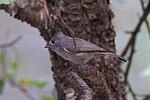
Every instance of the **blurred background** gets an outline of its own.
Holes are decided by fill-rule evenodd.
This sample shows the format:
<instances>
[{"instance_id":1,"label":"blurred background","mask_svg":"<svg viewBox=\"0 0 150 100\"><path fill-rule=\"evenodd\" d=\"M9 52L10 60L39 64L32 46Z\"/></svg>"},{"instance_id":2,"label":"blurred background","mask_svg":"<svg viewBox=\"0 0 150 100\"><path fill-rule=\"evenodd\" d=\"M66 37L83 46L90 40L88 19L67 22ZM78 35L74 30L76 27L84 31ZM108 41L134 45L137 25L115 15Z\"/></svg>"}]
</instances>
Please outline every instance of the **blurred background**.
<instances>
[{"instance_id":1,"label":"blurred background","mask_svg":"<svg viewBox=\"0 0 150 100\"><path fill-rule=\"evenodd\" d=\"M0 66L4 66L6 68L0 67L0 75L5 71L5 73L9 81L4 82L0 79L0 100L14 100L19 99L24 100L28 100L33 97L37 100L52 100L52 93L54 86L54 82L52 77L51 64L49 55L48 51L45 47L46 43L40 35L39 31L26 23L12 18L6 13L0 9L0 45L4 44L8 44L14 41L14 43L6 48L0 48ZM142 96L150 93L150 36L145 23L143 23L137 38L135 46L135 52L130 71L128 79L134 92L139 95L139 100L142 100ZM124 0L110 0L111 4L110 6L113 11L115 15L113 22L115 26L116 36L116 44L117 54L121 54L127 43L132 34L126 33L126 31L132 32L135 28L138 22L140 17L143 13L141 6L141 4L139 0ZM16 81L21 86L26 87L22 89L15 85ZM128 100L133 100L133 99L130 93L128 93ZM125 63L122 67L123 70L127 69ZM150 15L146 18L150 21Z\"/></svg>"}]
</instances>

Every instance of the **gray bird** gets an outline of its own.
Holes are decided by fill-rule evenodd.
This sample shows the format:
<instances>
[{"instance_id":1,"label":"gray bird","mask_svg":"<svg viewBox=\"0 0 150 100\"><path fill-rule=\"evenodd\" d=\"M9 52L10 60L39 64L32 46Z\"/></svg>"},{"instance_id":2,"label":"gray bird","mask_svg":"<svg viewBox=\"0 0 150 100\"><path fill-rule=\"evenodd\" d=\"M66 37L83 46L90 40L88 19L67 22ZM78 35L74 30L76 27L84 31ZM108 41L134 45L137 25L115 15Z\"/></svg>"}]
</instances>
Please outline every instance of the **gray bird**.
<instances>
[{"instance_id":1,"label":"gray bird","mask_svg":"<svg viewBox=\"0 0 150 100\"><path fill-rule=\"evenodd\" d=\"M112 52L110 52L92 43L86 41L80 38L75 37L74 39L71 37L64 35L63 32L59 31L55 33L55 34L46 46L45 48L49 48L53 51L57 53L59 55L66 60L70 61L76 64L84 64L88 62L88 61L97 56L100 56L102 54L107 55L114 56L119 59L125 61L125 60L114 53Z\"/></svg>"}]
</instances>

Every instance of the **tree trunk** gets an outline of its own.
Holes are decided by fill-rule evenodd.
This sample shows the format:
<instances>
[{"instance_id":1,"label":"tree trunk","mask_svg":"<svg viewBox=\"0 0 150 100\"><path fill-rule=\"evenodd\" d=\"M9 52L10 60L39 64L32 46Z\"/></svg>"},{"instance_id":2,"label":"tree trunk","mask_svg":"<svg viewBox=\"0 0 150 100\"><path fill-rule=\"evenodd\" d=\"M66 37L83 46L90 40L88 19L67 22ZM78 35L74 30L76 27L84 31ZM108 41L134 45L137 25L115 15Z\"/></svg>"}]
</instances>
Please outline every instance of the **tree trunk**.
<instances>
[{"instance_id":1,"label":"tree trunk","mask_svg":"<svg viewBox=\"0 0 150 100\"><path fill-rule=\"evenodd\" d=\"M5 9L9 13L15 12L15 18L25 21L37 28L38 28L45 40L48 42L53 35L55 30L60 29L66 34L70 34L67 27L61 24L61 20L58 18L54 19L55 16L60 16L61 18L68 27L72 29L75 34L75 37L79 37L96 44L100 46L109 51L116 52L115 45L115 33L114 28L111 21L114 16L113 12L109 8L108 0L57 0L53 1L47 0L48 16L46 10L44 3L44 0L39 1L29 0L19 0L23 2L16 0L14 4L9 5L0 5L0 9ZM121 73L119 69L118 63L119 63L117 59L113 57L109 56L100 56L88 62L88 66L89 70L95 68L99 71L100 78L106 81L101 82L108 88L105 90L109 90L112 100L124 100L125 90L124 82L120 78ZM55 53L49 50L51 55L52 67L53 72L54 72L53 76L56 83L55 84L58 94L58 100L66 100L70 91L72 91L72 87L76 93L69 98L74 97L79 99L78 94L72 81L66 80L66 70L74 65L73 64L65 60L59 56ZM89 88L95 93L92 98L95 100L109 100L102 96L103 90L97 86L93 84L91 84L91 80L86 79L82 78L83 73L79 74L79 73L70 72L72 76L67 76L70 78L80 78L82 79L76 82L83 82L80 84L85 84ZM45 18L41 19L41 11Z\"/></svg>"}]
</instances>

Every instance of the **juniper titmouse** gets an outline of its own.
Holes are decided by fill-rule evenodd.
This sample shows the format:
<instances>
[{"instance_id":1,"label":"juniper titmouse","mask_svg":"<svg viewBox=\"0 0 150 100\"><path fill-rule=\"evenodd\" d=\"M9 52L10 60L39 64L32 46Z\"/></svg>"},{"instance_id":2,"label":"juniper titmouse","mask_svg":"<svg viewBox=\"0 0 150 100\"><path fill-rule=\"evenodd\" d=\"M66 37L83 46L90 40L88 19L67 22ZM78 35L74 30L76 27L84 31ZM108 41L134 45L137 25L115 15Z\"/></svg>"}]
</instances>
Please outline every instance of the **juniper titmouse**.
<instances>
[{"instance_id":1,"label":"juniper titmouse","mask_svg":"<svg viewBox=\"0 0 150 100\"><path fill-rule=\"evenodd\" d=\"M100 47L96 45L86 41L80 38L76 38L75 36L74 40L75 39L74 41L73 38L68 36L64 35L63 32L59 31L55 33L55 34L46 46L46 48L50 48L51 50L55 52L66 60L70 61L76 64L84 64L88 62L90 60L96 56L100 56L102 54L107 55L107 54L111 56L114 56L121 60L125 61L125 60L114 53L110 52L107 51ZM75 41L75 44L74 42Z\"/></svg>"}]
</instances>

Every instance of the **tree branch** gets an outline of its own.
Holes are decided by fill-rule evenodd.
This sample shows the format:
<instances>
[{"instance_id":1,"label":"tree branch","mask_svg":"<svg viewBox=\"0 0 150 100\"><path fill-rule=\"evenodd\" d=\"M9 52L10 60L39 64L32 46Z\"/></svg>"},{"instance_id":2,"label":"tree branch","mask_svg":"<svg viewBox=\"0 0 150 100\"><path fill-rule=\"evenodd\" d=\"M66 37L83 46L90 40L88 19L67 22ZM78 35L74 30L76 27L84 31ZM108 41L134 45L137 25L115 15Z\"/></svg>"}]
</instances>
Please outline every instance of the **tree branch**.
<instances>
[{"instance_id":1,"label":"tree branch","mask_svg":"<svg viewBox=\"0 0 150 100\"><path fill-rule=\"evenodd\" d=\"M79 97L80 99L78 100L92 100L93 94L93 92L91 88L78 76L76 72L69 72L68 74L67 72L66 79L71 85L74 85L72 87L77 91L79 92Z\"/></svg>"},{"instance_id":2,"label":"tree branch","mask_svg":"<svg viewBox=\"0 0 150 100\"><path fill-rule=\"evenodd\" d=\"M8 79L9 83L11 83L11 85L12 85L19 90L20 90L21 93L25 95L25 97L26 97L30 100L36 100L32 95L26 88L19 86L17 82L14 80L12 80Z\"/></svg>"},{"instance_id":3,"label":"tree branch","mask_svg":"<svg viewBox=\"0 0 150 100\"><path fill-rule=\"evenodd\" d=\"M109 42L107 41L103 42L104 38L98 37L94 37L94 34L98 34L103 29L107 29L108 26L107 26L110 21L109 19L108 21L108 15L111 14L110 11L109 7L107 5L106 0L99 0L100 4L95 5L97 1L91 2L94 4L90 6L86 3L90 1L87 1L83 0L82 3L74 2L69 2L66 0L62 0L64 1L64 5L62 5L63 7L68 9L63 9L67 11L66 18L65 21L69 26L75 25L77 26L75 30L73 31L78 32L75 34L77 34L83 38L84 37L88 37L86 38L90 40L88 41L93 41L92 38L98 39L94 42L96 43L103 46L108 49L112 49L115 50L115 49L114 45L110 46L114 41ZM42 8L36 8L36 6L32 7L30 3L30 0L20 0L22 1L29 2L29 3L27 3L26 7L20 7L20 5L16 2L17 3L11 10L15 11L15 18L25 21L31 25L38 28L40 30L41 34L45 39L47 41L49 40L50 36L48 36L52 34L51 28L56 26L54 22L50 24L45 23L45 20L42 19L43 13L43 6L39 6ZM52 53L52 69L57 77L55 77L56 85L61 90L61 88L64 89L64 84L69 84L65 82L64 81L63 78L62 74L65 68L69 67L69 63L65 61L54 53ZM117 99L117 98L122 99L124 98L123 93L124 90L121 89L120 86L124 86L123 82L117 81L119 79L117 75L118 75L119 71L115 69L115 71L111 73L115 73L111 81L110 80L108 84L104 82L105 84L100 85L98 89L102 91L97 91L98 93L94 94L100 96L99 94L103 92L103 86L108 86L109 90L112 91L111 94L106 92L107 96L112 95ZM78 79L72 82L73 81L71 81L71 85L76 84L73 82L75 82L79 83L82 87L82 83L83 81L83 85L87 86L89 85L85 84L84 85L85 81L75 73L71 73L71 76L67 76L72 78L69 78L70 81L73 78L74 78ZM71 12L74 11L74 8L78 8L76 10L81 18L81 23L79 20L77 21L77 19L73 22L74 21L69 20L71 18L72 19L77 17ZM114 60L108 58L108 60L114 61L111 63L106 63L113 66L110 66L115 68L118 67L117 64L111 64L116 62L118 61ZM90 89L86 91L85 89L81 87L81 88L79 86L79 89L84 89L80 91L82 92L82 91L86 94L91 94L91 93ZM84 11L81 13L90 13L83 17L80 13L80 7L83 8L84 6ZM109 66L103 66L101 68L101 64L98 66L103 70L107 69L108 70L112 70L107 68ZM55 11L49 7L49 11L50 15L54 13L55 16ZM7 6L3 6L3 10L4 8L7 12L11 9ZM104 62L99 59L100 60L96 60L96 62L101 63L102 61L102 65L103 65ZM62 99L63 98L59 94L59 90L58 92L58 99ZM108 81L110 76L106 74L105 77ZM114 36L115 34L114 32L112 37L111 35L111 40L114 40ZM41 0L36 0L36 4L40 3ZM116 87L119 89L118 90L113 89L110 87ZM92 12L89 12L89 8L92 9ZM69 15L73 15L74 17L70 17L69 19ZM88 31L88 28L91 28L87 33L86 28ZM68 24L68 22L72 22L73 24ZM98 6L100 9L96 10ZM101 15L99 12L102 12L102 17ZM122 94L123 95L118 95L118 93ZM75 22L78 22L79 24L74 23ZM96 63L92 64L96 66ZM105 74L104 70L102 74ZM57 81L61 81L59 86L59 82ZM53 20L54 19L50 19L49 21ZM79 5L79 7L77 6L75 5ZM63 90L61 92L64 93ZM80 94L83 95L84 97L84 94ZM63 18L65 18L64 15ZM84 26L83 27L83 28L80 27ZM67 64L67 65L64 64L68 63ZM72 4L74 5L69 5ZM80 32L77 31L79 30ZM103 32L106 33L108 32Z\"/></svg>"},{"instance_id":4,"label":"tree branch","mask_svg":"<svg viewBox=\"0 0 150 100\"><path fill-rule=\"evenodd\" d=\"M46 2L41 2L41 0L36 1L36 3L33 3L33 7L31 3L34 0L15 0L12 4L8 5L0 5L0 9L2 9L9 13L11 15L13 15L13 17L26 22L32 26L38 28L41 33L41 34L47 42L48 40L49 42L49 36L50 38L49 34L51 31L49 27L53 26L50 24L51 23L46 21L51 21L51 18L50 20L48 19L47 18L46 13L47 15L47 11L45 7L46 4L43 4ZM23 2L20 2L21 1Z\"/></svg>"},{"instance_id":5,"label":"tree branch","mask_svg":"<svg viewBox=\"0 0 150 100\"><path fill-rule=\"evenodd\" d=\"M29 92L28 90L23 87L19 86L17 82L14 80L8 78L6 74L6 70L7 66L6 64L6 60L5 57L2 63L2 73L3 71L2 75L2 79L4 79L4 81L8 81L11 85L15 86L15 88L19 89L21 93L22 93L30 100L36 100ZM4 51L1 52L5 55L6 52ZM15 41L15 43L16 43L16 42Z\"/></svg>"},{"instance_id":6,"label":"tree branch","mask_svg":"<svg viewBox=\"0 0 150 100\"><path fill-rule=\"evenodd\" d=\"M147 28L147 29L149 33L149 38L150 36L150 26L148 21L146 17L145 21ZM143 12L145 11L144 4L143 0L140 0Z\"/></svg>"},{"instance_id":7,"label":"tree branch","mask_svg":"<svg viewBox=\"0 0 150 100\"><path fill-rule=\"evenodd\" d=\"M137 100L136 95L133 90L129 82L127 82L129 89L129 90L131 93L134 99L135 100Z\"/></svg>"},{"instance_id":8,"label":"tree branch","mask_svg":"<svg viewBox=\"0 0 150 100\"><path fill-rule=\"evenodd\" d=\"M134 41L133 39L131 50L130 55L128 59L129 63L128 61L127 68L125 74L125 84L127 84L127 81L130 69L133 58L133 55L135 51L135 46L136 38L134 36Z\"/></svg>"},{"instance_id":9,"label":"tree branch","mask_svg":"<svg viewBox=\"0 0 150 100\"><path fill-rule=\"evenodd\" d=\"M143 22L147 17L150 11L150 0L148 4L148 5L144 12L144 13L140 19L139 22L136 27L132 34L132 35L127 44L121 55L123 57L124 57L128 50L134 40L134 39L138 33Z\"/></svg>"},{"instance_id":10,"label":"tree branch","mask_svg":"<svg viewBox=\"0 0 150 100\"><path fill-rule=\"evenodd\" d=\"M133 55L135 51L135 44L137 35L143 22L146 21L146 23L149 33L150 31L150 29L148 28L150 28L148 23L147 19L146 19L150 11L150 1L148 2L148 6L147 6L145 10L144 8L143 1L141 0L141 2L142 8L144 12L137 25L134 31L130 33L132 33L132 35L127 44L121 55L123 58L127 53L128 51L131 47L131 50L129 58L128 57L129 63L128 61L126 72L124 73L125 75L125 81L126 85L128 85L130 91L134 99L137 100L136 97L136 95L132 89L130 84L127 79L128 79L128 77L131 65L133 59Z\"/></svg>"},{"instance_id":11,"label":"tree branch","mask_svg":"<svg viewBox=\"0 0 150 100\"><path fill-rule=\"evenodd\" d=\"M0 48L7 48L12 46L16 44L21 38L21 36L18 36L18 37L11 41L11 42L4 44L0 44Z\"/></svg>"}]
</instances>

